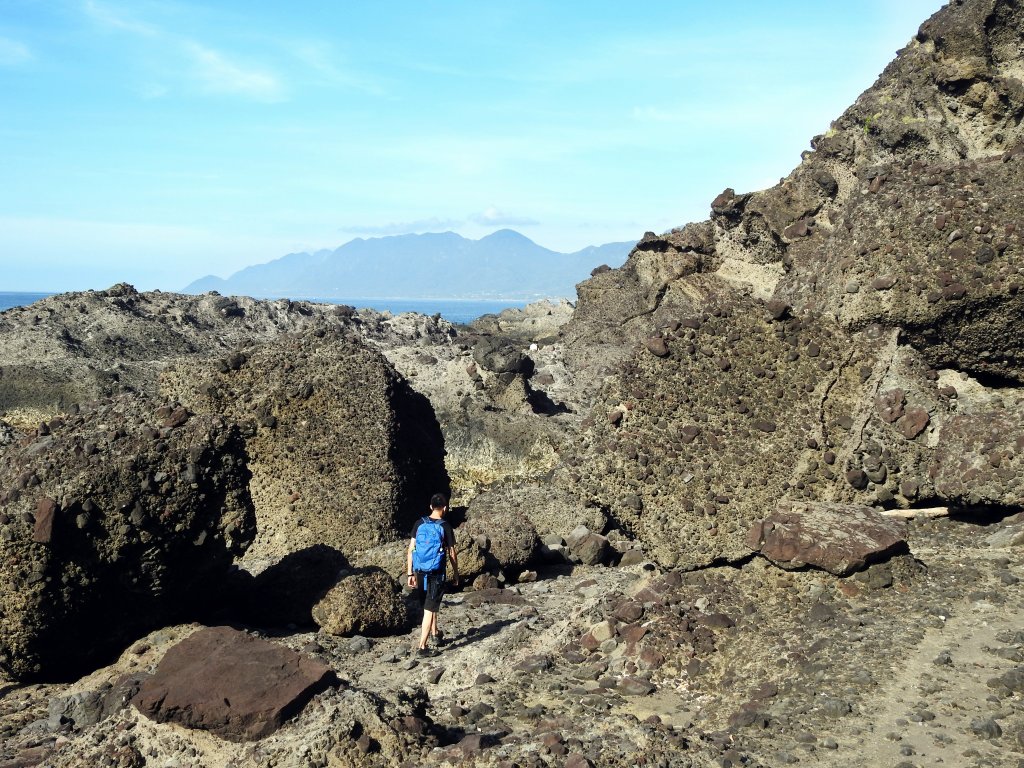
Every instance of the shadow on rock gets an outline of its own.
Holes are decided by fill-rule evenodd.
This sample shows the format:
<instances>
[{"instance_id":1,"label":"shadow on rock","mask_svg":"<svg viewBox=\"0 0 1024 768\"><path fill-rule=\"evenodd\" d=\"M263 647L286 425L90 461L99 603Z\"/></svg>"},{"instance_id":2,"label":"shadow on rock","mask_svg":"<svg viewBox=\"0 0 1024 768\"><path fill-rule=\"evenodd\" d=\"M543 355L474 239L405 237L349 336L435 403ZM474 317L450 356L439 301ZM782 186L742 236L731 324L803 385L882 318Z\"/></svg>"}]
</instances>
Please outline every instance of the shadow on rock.
<instances>
[{"instance_id":1,"label":"shadow on rock","mask_svg":"<svg viewBox=\"0 0 1024 768\"><path fill-rule=\"evenodd\" d=\"M457 639L450 641L445 650L447 651L465 647L494 635L509 625L516 623L515 619L501 619L482 626L478 628L470 628L466 635Z\"/></svg>"},{"instance_id":2,"label":"shadow on rock","mask_svg":"<svg viewBox=\"0 0 1024 768\"><path fill-rule=\"evenodd\" d=\"M528 395L527 399L534 413L541 415L554 415L558 414L569 413L570 409L562 402L557 402L551 399L544 391L536 389L531 389Z\"/></svg>"},{"instance_id":3,"label":"shadow on rock","mask_svg":"<svg viewBox=\"0 0 1024 768\"><path fill-rule=\"evenodd\" d=\"M311 610L337 582L339 574L349 564L341 552L327 545L318 544L290 554L274 565L254 576L243 570L237 571L227 599L217 608L217 618L257 626L284 626L289 625L308 626L314 624Z\"/></svg>"}]
</instances>

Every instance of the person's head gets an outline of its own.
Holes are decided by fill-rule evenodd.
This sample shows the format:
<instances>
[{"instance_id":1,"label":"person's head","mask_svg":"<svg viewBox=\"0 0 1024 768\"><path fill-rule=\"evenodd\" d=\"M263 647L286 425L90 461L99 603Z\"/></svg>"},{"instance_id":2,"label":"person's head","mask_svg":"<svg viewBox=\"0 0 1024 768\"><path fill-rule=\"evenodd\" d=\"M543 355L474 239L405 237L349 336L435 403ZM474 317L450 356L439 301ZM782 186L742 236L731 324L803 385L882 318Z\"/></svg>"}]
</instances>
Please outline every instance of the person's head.
<instances>
[{"instance_id":1,"label":"person's head","mask_svg":"<svg viewBox=\"0 0 1024 768\"><path fill-rule=\"evenodd\" d=\"M442 493L437 493L432 496L430 500L430 506L432 510L444 510L448 504L448 499Z\"/></svg>"}]
</instances>

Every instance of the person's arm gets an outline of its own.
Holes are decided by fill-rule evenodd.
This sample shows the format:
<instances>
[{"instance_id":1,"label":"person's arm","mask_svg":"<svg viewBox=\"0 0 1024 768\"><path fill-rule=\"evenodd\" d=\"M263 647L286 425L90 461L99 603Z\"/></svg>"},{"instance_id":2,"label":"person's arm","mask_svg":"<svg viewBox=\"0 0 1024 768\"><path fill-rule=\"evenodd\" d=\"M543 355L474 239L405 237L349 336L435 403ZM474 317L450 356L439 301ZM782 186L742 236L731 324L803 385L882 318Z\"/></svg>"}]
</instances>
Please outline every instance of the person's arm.
<instances>
[{"instance_id":1,"label":"person's arm","mask_svg":"<svg viewBox=\"0 0 1024 768\"><path fill-rule=\"evenodd\" d=\"M451 581L454 587L459 585L459 574L457 560L456 549L454 546L450 546L447 551L449 559L451 563L453 573Z\"/></svg>"},{"instance_id":2,"label":"person's arm","mask_svg":"<svg viewBox=\"0 0 1024 768\"><path fill-rule=\"evenodd\" d=\"M446 529L445 534L446 551L452 567L452 577L451 581L453 586L457 586L459 582L459 574L457 560L455 535L454 530L449 523L445 522Z\"/></svg>"},{"instance_id":3,"label":"person's arm","mask_svg":"<svg viewBox=\"0 0 1024 768\"><path fill-rule=\"evenodd\" d=\"M411 538L407 550L407 566L406 570L407 578L407 585L412 588L416 588L416 576L413 570L412 564L413 562L413 552L415 548L415 538Z\"/></svg>"}]
</instances>

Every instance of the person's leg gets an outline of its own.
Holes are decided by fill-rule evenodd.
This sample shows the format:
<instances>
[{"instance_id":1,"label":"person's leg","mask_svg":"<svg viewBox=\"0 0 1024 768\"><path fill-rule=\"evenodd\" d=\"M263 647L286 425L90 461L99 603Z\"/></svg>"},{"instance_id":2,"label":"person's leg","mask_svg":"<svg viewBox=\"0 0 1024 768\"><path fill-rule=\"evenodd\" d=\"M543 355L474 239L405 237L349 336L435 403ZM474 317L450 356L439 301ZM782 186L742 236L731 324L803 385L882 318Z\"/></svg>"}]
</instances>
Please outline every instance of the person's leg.
<instances>
[{"instance_id":1,"label":"person's leg","mask_svg":"<svg viewBox=\"0 0 1024 768\"><path fill-rule=\"evenodd\" d=\"M423 619L422 621L420 637L418 645L418 649L426 649L428 640L436 621L436 611L432 611L424 607Z\"/></svg>"},{"instance_id":2,"label":"person's leg","mask_svg":"<svg viewBox=\"0 0 1024 768\"><path fill-rule=\"evenodd\" d=\"M432 587L430 596L434 610L430 631L430 637L436 641L439 636L439 631L437 625L437 618L445 590L446 583L442 577Z\"/></svg>"}]
</instances>

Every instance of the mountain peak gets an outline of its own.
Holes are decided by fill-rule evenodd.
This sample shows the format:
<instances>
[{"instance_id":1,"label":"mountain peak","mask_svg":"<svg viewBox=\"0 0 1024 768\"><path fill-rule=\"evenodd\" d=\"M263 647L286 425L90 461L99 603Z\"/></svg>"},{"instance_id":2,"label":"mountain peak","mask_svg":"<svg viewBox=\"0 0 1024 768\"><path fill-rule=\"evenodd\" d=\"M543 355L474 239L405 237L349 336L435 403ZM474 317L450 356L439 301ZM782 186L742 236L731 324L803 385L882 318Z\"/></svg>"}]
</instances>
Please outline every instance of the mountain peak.
<instances>
[{"instance_id":1,"label":"mountain peak","mask_svg":"<svg viewBox=\"0 0 1024 768\"><path fill-rule=\"evenodd\" d=\"M292 254L261 265L250 266L227 279L211 282L208 278L185 287L185 292L201 292L214 287L220 292L261 297L380 298L423 298L427 297L529 299L542 298L575 298L575 285L586 278L595 266L603 262L619 266L625 259L633 243L616 243L574 254L559 253L540 246L514 229L500 229L476 241L452 232L413 234L353 240L332 251Z\"/></svg>"},{"instance_id":2,"label":"mountain peak","mask_svg":"<svg viewBox=\"0 0 1024 768\"><path fill-rule=\"evenodd\" d=\"M483 243L486 242L516 243L536 245L531 239L512 229L504 228L495 231L489 235L480 238L479 242Z\"/></svg>"}]
</instances>

